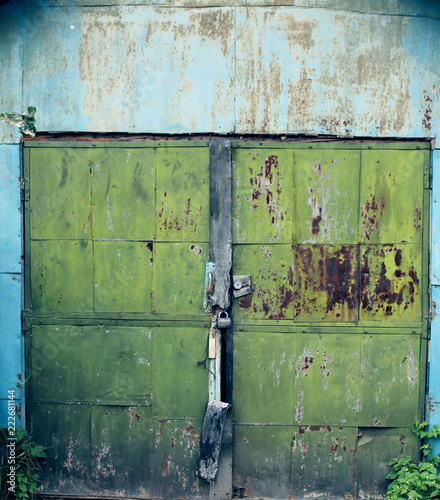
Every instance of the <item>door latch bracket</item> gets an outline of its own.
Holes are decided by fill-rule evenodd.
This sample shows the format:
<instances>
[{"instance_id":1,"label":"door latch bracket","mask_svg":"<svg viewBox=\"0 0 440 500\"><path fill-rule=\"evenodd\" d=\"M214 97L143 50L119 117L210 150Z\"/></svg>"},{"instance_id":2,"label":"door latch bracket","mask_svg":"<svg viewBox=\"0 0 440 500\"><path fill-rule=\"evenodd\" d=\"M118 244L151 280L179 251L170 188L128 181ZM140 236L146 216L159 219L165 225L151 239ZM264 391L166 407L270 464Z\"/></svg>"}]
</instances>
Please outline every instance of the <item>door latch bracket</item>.
<instances>
[{"instance_id":1,"label":"door latch bracket","mask_svg":"<svg viewBox=\"0 0 440 500\"><path fill-rule=\"evenodd\" d=\"M252 289L251 276L249 275L234 275L233 278L233 292L234 298L239 298L248 295L252 293Z\"/></svg>"}]
</instances>

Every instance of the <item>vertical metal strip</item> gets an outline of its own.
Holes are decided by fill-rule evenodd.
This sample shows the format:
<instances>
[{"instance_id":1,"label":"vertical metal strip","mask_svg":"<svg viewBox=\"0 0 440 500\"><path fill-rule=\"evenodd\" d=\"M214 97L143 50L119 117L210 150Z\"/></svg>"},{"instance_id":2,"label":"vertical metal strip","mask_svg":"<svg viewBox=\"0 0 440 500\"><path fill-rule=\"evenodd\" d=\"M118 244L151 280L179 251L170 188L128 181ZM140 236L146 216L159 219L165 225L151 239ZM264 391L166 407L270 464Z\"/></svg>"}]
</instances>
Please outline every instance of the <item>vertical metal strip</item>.
<instances>
[{"instance_id":1,"label":"vertical metal strip","mask_svg":"<svg viewBox=\"0 0 440 500\"><path fill-rule=\"evenodd\" d=\"M213 139L209 141L210 147L210 253L211 261L215 263L214 280L215 286L211 304L216 305L222 310L228 310L230 303L230 274L232 263L232 212L231 159L230 141L226 139Z\"/></svg>"},{"instance_id":2,"label":"vertical metal strip","mask_svg":"<svg viewBox=\"0 0 440 500\"><path fill-rule=\"evenodd\" d=\"M230 313L230 291L232 260L232 173L230 140L223 138L216 138L209 141L210 153L210 260L215 264L214 275L214 289L211 299L213 310L212 317L214 322L221 310ZM215 375L210 374L210 400L212 386L214 399L221 400L221 395L225 393L229 404L232 393L232 327L225 331L216 330L216 358L210 360L210 368ZM214 500L218 498L227 499L232 497L232 421L231 412L228 412L223 435L221 452L219 458L219 467L216 481L210 484L209 496L210 500ZM221 359L222 345L222 334L226 340L226 376L222 377L222 363ZM226 388L220 385L226 383Z\"/></svg>"},{"instance_id":3,"label":"vertical metal strip","mask_svg":"<svg viewBox=\"0 0 440 500\"><path fill-rule=\"evenodd\" d=\"M31 351L32 331L31 313L32 309L31 300L31 253L30 249L31 245L30 222L30 209L31 153L30 147L26 147L26 143L22 143L23 159L22 170L24 191L29 194L25 195L22 203L23 223L23 253L24 257L23 262L24 292L24 315L28 324L23 326L23 335L24 347L23 351L24 375L24 381L27 381L32 372L31 365L32 360L30 355ZM31 404L33 395L31 389L32 385L23 384L24 389L22 395L22 420L24 427L30 429L31 418Z\"/></svg>"},{"instance_id":4,"label":"vertical metal strip","mask_svg":"<svg viewBox=\"0 0 440 500\"><path fill-rule=\"evenodd\" d=\"M210 259L214 264L214 289L211 298L211 305L213 309L212 319L214 323L219 312L228 310L230 306L230 279L232 263L232 200L231 171L231 157L230 140L217 138L209 141L210 153ZM217 329L216 338L216 360L210 360L210 369L214 375L210 374L210 399L221 400L221 332Z\"/></svg>"}]
</instances>

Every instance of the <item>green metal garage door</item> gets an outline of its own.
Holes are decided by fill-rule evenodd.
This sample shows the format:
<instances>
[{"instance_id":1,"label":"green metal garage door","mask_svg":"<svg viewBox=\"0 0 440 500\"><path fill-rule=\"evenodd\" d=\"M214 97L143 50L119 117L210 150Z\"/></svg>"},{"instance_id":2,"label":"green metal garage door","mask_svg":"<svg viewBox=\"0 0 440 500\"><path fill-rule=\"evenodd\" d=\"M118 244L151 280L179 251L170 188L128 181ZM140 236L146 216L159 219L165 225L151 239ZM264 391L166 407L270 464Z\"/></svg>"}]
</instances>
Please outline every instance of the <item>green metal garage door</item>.
<instances>
[{"instance_id":1,"label":"green metal garage door","mask_svg":"<svg viewBox=\"0 0 440 500\"><path fill-rule=\"evenodd\" d=\"M425 144L270 143L232 142L232 191L233 275L251 275L253 293L234 300L230 313L233 319L234 496L258 498L374 496L384 488L385 462L400 454L416 453L417 445L408 428L423 414L427 336L429 149ZM210 319L202 310L206 266L213 236L210 232L210 144L201 141L77 142L25 142L26 273L27 403L28 420L35 439L47 448L45 492L55 495L149 498L209 498L209 485L195 474L210 373L204 366ZM223 383L232 378L231 363L224 360ZM371 463L381 464L372 472Z\"/></svg>"},{"instance_id":2,"label":"green metal garage door","mask_svg":"<svg viewBox=\"0 0 440 500\"><path fill-rule=\"evenodd\" d=\"M421 415L423 406L427 326L428 226L428 178L424 180L429 164L428 151L414 145L375 146L312 144L291 145L238 143L233 154L234 275L253 274L253 294L239 299L234 305L234 465L234 483L240 496L255 498L351 497L374 498L385 488L386 465L392 457L417 452L417 447L409 428Z\"/></svg>"}]
</instances>

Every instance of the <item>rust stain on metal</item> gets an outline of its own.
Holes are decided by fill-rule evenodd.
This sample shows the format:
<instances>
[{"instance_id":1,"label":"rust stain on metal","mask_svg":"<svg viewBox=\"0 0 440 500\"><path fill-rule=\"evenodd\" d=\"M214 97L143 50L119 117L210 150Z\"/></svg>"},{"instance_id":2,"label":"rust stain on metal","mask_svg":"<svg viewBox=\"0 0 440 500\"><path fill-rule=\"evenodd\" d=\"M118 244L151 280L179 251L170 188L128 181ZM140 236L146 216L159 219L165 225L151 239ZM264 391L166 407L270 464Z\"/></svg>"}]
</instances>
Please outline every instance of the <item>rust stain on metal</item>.
<instances>
[{"instance_id":1,"label":"rust stain on metal","mask_svg":"<svg viewBox=\"0 0 440 500\"><path fill-rule=\"evenodd\" d=\"M171 454L168 455L167 453L163 452L163 459L161 463L163 473L162 471L162 475L164 476L167 476L169 472L169 470L172 466L171 460L172 456Z\"/></svg>"},{"instance_id":2,"label":"rust stain on metal","mask_svg":"<svg viewBox=\"0 0 440 500\"><path fill-rule=\"evenodd\" d=\"M301 443L301 450L302 458L305 458L306 452L307 452L309 448L307 444L305 443Z\"/></svg>"},{"instance_id":3,"label":"rust stain on metal","mask_svg":"<svg viewBox=\"0 0 440 500\"><path fill-rule=\"evenodd\" d=\"M297 446L296 439L296 432L294 432L292 436L291 445L291 451L292 453L296 451Z\"/></svg>"},{"instance_id":4,"label":"rust stain on metal","mask_svg":"<svg viewBox=\"0 0 440 500\"><path fill-rule=\"evenodd\" d=\"M302 357L303 361L303 365L297 369L301 371L302 371L304 376L307 376L308 374L308 370L312 365L314 360L314 356L312 355L306 355ZM294 371L297 372L297 370Z\"/></svg>"},{"instance_id":5,"label":"rust stain on metal","mask_svg":"<svg viewBox=\"0 0 440 500\"><path fill-rule=\"evenodd\" d=\"M94 470L96 477L103 476L115 476L116 472L114 467L111 463L107 467L103 467L101 461L104 457L108 457L110 453L110 446L103 444L100 451L95 454L96 458L96 466Z\"/></svg>"},{"instance_id":6,"label":"rust stain on metal","mask_svg":"<svg viewBox=\"0 0 440 500\"><path fill-rule=\"evenodd\" d=\"M331 318L350 321L357 320L358 308L358 276L359 248L355 246L319 246L297 245L294 247L295 257L295 283L294 302L295 318L305 318L323 320Z\"/></svg>"},{"instance_id":7,"label":"rust stain on metal","mask_svg":"<svg viewBox=\"0 0 440 500\"><path fill-rule=\"evenodd\" d=\"M302 420L304 417L304 409L303 402L304 394L301 390L298 394L298 401L295 410L295 420L300 424ZM301 426L299 432L301 435Z\"/></svg>"},{"instance_id":8,"label":"rust stain on metal","mask_svg":"<svg viewBox=\"0 0 440 500\"><path fill-rule=\"evenodd\" d=\"M432 301L431 306L431 321L434 321L436 317L436 302L434 301Z\"/></svg>"},{"instance_id":9,"label":"rust stain on metal","mask_svg":"<svg viewBox=\"0 0 440 500\"><path fill-rule=\"evenodd\" d=\"M197 217L201 216L203 208L202 205L196 212L196 217L191 216L192 212L191 205L191 198L188 198L183 213L177 213L171 208L165 204L165 200L162 200L160 209L158 213L158 219L160 219L161 228L168 231L175 230L179 232L185 229L193 233L197 233ZM166 197L166 190L164 193L164 197Z\"/></svg>"},{"instance_id":10,"label":"rust stain on metal","mask_svg":"<svg viewBox=\"0 0 440 500\"><path fill-rule=\"evenodd\" d=\"M426 109L425 108L424 116L422 120L422 125L425 130L426 131L430 131L432 127L431 121L432 117L432 100L427 91L424 91L424 97Z\"/></svg>"},{"instance_id":11,"label":"rust stain on metal","mask_svg":"<svg viewBox=\"0 0 440 500\"><path fill-rule=\"evenodd\" d=\"M247 311L255 314L260 317L277 320L286 318L293 302L294 296L292 291L294 278L292 265L286 268L286 264L278 264L278 270L271 262L272 252L270 248L266 247L263 252L264 264L262 264L257 273L258 278L252 286L252 295L241 297L238 302L239 307L245 312Z\"/></svg>"},{"instance_id":12,"label":"rust stain on metal","mask_svg":"<svg viewBox=\"0 0 440 500\"><path fill-rule=\"evenodd\" d=\"M129 407L129 410L128 408L127 413L130 418L129 428L131 428L135 419L138 423L142 420L143 420L140 415L140 414L135 412L135 407Z\"/></svg>"},{"instance_id":13,"label":"rust stain on metal","mask_svg":"<svg viewBox=\"0 0 440 500\"><path fill-rule=\"evenodd\" d=\"M400 308L404 311L414 302L420 283L417 272L412 264L408 271L408 263L404 260L401 249L395 245L384 245L380 247L366 247L362 259L361 302L362 310L374 315L381 311L384 316L392 316L396 311L395 307ZM391 261L395 267L389 268ZM394 253L394 259L390 259Z\"/></svg>"},{"instance_id":14,"label":"rust stain on metal","mask_svg":"<svg viewBox=\"0 0 440 500\"><path fill-rule=\"evenodd\" d=\"M420 208L417 205L414 209L413 223L414 227L417 231L420 231L421 229L422 212Z\"/></svg>"},{"instance_id":15,"label":"rust stain on metal","mask_svg":"<svg viewBox=\"0 0 440 500\"><path fill-rule=\"evenodd\" d=\"M403 435L402 434L399 438L399 442L400 442L402 446L401 447L400 453L402 454L404 449L405 441L405 436Z\"/></svg>"},{"instance_id":16,"label":"rust stain on metal","mask_svg":"<svg viewBox=\"0 0 440 500\"><path fill-rule=\"evenodd\" d=\"M278 157L274 155L270 155L264 161L259 172L255 177L250 177L250 184L253 189L251 195L252 206L254 210L262 204L267 206L271 225L273 226L284 220L284 212L282 207L278 207L276 203L276 198L274 195L274 189L278 195L281 194L281 184L279 178L275 186L274 183L274 171L279 169ZM251 176L253 175L253 168L249 169Z\"/></svg>"},{"instance_id":17,"label":"rust stain on metal","mask_svg":"<svg viewBox=\"0 0 440 500\"><path fill-rule=\"evenodd\" d=\"M317 236L319 233L320 227L320 223L322 220L322 209L320 206L318 209L319 215L313 217L312 220L312 227L311 231L312 235Z\"/></svg>"},{"instance_id":18,"label":"rust stain on metal","mask_svg":"<svg viewBox=\"0 0 440 500\"><path fill-rule=\"evenodd\" d=\"M370 189L370 193L365 202L361 207L361 213L364 236L368 241L370 240L372 233L379 234L380 228L380 224L378 216L383 216L385 209L385 200L382 196L378 201L371 188Z\"/></svg>"}]
</instances>

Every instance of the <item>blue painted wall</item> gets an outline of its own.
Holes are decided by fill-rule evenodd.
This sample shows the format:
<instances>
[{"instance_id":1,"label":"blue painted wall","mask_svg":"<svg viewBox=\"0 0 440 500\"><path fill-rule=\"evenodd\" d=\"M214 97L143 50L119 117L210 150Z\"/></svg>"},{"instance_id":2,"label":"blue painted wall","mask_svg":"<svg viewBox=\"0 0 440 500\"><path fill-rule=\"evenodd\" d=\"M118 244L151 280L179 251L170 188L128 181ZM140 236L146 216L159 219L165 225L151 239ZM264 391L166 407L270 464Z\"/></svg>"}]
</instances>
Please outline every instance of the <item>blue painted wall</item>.
<instances>
[{"instance_id":1,"label":"blue painted wall","mask_svg":"<svg viewBox=\"0 0 440 500\"><path fill-rule=\"evenodd\" d=\"M440 425L440 317L436 315L440 312L440 149L433 151L432 159L433 175L432 208L431 237L432 241L431 264L431 316L432 320L431 327L431 333L430 352L428 370L428 380L429 384L427 398L427 417L431 424ZM440 440L436 440L433 447L434 454L440 453Z\"/></svg>"},{"instance_id":2,"label":"blue painted wall","mask_svg":"<svg viewBox=\"0 0 440 500\"><path fill-rule=\"evenodd\" d=\"M0 123L0 272L0 342L1 348L0 371L0 424L7 424L8 390L15 390L15 403L17 415L16 425L21 423L20 413L24 415L21 407L23 391L18 389L16 383L23 379L24 370L23 357L23 345L21 333L21 317L23 284L22 273L22 217L20 199L21 155L21 135L16 127L8 124ZM22 1L0 8L0 32L6 43L0 43L0 111L22 111L22 61L23 51L22 28L24 7Z\"/></svg>"},{"instance_id":3,"label":"blue painted wall","mask_svg":"<svg viewBox=\"0 0 440 500\"><path fill-rule=\"evenodd\" d=\"M357 0L306 0L293 3L288 1L168 0L147 1L33 0L9 1L0 8L0 61L0 111L21 110L32 104L37 107L37 127L41 131L158 133L208 133L329 134L342 137L411 138L436 138L440 125L440 3L433 1L368 2ZM22 370L22 344L20 338L20 319L22 287L21 250L21 219L19 210L20 136L14 127L0 123L0 180L2 217L0 231L2 314L0 318L0 340L6 348L0 376L4 380L15 381ZM440 153L438 149L433 154L434 174L432 233L432 300L440 305L440 227L438 210L440 186L437 171L440 167ZM440 323L433 313L429 376L430 420L440 424ZM0 400L4 399L7 383L0 382ZM4 422L4 410L0 410L0 422Z\"/></svg>"}]
</instances>

